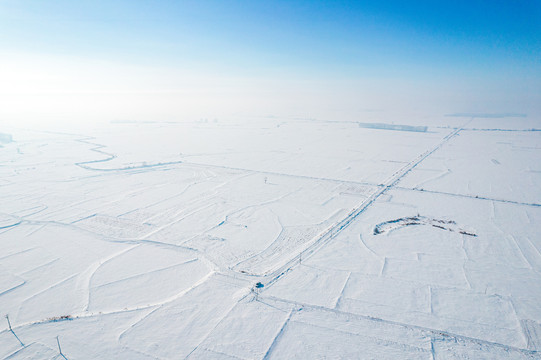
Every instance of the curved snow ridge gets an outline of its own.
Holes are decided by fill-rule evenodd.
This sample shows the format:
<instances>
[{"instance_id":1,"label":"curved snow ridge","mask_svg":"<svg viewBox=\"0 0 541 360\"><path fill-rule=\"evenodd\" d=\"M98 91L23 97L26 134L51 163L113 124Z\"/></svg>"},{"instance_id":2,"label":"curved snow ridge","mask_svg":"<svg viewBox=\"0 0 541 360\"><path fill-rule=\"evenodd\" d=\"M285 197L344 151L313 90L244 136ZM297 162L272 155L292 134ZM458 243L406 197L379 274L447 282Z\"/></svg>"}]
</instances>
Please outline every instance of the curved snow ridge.
<instances>
[{"instance_id":1,"label":"curved snow ridge","mask_svg":"<svg viewBox=\"0 0 541 360\"><path fill-rule=\"evenodd\" d=\"M101 159L86 161L75 163L75 165L88 170L98 170L87 165L96 163L105 162L112 160L116 158L116 154L108 153L99 149L107 147L105 145L94 143L88 140L96 139L93 137L86 137L81 139L75 140L83 143L96 146L90 149L90 150L106 156L105 158Z\"/></svg>"},{"instance_id":2,"label":"curved snow ridge","mask_svg":"<svg viewBox=\"0 0 541 360\"><path fill-rule=\"evenodd\" d=\"M400 218L383 222L374 227L373 235L377 235L392 231L400 228L415 225L427 225L452 232L456 232L464 235L476 237L477 235L473 231L460 228L455 221L431 218L419 215L416 216Z\"/></svg>"},{"instance_id":3,"label":"curved snow ridge","mask_svg":"<svg viewBox=\"0 0 541 360\"><path fill-rule=\"evenodd\" d=\"M98 163L102 163L109 162L117 158L116 154L111 153L101 150L102 149L108 146L88 141L96 138L92 137L86 137L86 138L75 140L87 144L95 146L89 150L96 152L105 156L103 159L99 159L79 162L75 163L75 165L87 170L100 171L117 171L134 170L158 167L162 166L173 165L182 163L182 161L159 162L153 163L142 162L140 163L134 163L124 166L120 167L104 168L100 168L91 166Z\"/></svg>"},{"instance_id":4,"label":"curved snow ridge","mask_svg":"<svg viewBox=\"0 0 541 360\"><path fill-rule=\"evenodd\" d=\"M19 225L22 221L19 217L16 217L11 215L5 214L0 214L0 229L4 229Z\"/></svg>"},{"instance_id":5,"label":"curved snow ridge","mask_svg":"<svg viewBox=\"0 0 541 360\"><path fill-rule=\"evenodd\" d=\"M112 309L104 311L86 311L56 316L51 316L43 319L24 322L11 326L15 330L34 325L44 324L53 322L66 321L70 321L84 318L88 318L113 314L138 311L148 309L155 309L172 302L177 299L183 296L204 283L214 275L218 273L215 271L211 271L195 283L170 297L157 301L143 305L139 305L131 307L127 307ZM0 334L10 331L9 329L0 330Z\"/></svg>"}]
</instances>

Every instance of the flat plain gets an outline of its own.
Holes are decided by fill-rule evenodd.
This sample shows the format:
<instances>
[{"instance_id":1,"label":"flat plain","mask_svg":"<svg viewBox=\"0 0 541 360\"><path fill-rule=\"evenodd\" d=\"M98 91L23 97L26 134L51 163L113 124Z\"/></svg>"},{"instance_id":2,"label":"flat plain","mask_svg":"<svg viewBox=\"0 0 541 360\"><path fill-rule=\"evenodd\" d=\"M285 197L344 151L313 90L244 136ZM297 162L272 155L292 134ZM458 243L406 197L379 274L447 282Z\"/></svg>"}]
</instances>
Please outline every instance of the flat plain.
<instances>
[{"instance_id":1,"label":"flat plain","mask_svg":"<svg viewBox=\"0 0 541 360\"><path fill-rule=\"evenodd\" d=\"M352 359L541 359L541 131L534 120L526 118L441 117L428 123L387 124L270 118L223 119L188 122L115 122L74 132L4 128L0 153L0 310L6 317L0 325L0 357L8 359L173 359Z\"/></svg>"}]
</instances>

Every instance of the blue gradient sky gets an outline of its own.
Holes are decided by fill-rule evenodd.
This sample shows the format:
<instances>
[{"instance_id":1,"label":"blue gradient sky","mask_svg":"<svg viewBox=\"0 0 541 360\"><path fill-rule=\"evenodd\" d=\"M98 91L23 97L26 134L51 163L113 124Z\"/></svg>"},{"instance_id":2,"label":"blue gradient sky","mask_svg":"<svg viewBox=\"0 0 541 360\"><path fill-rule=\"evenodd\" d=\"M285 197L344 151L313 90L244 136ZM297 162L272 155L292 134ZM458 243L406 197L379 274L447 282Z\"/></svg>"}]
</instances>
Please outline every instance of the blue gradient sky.
<instances>
[{"instance_id":1,"label":"blue gradient sky","mask_svg":"<svg viewBox=\"0 0 541 360\"><path fill-rule=\"evenodd\" d=\"M375 110L395 116L399 113L428 116L453 112L518 112L539 117L541 96L541 1L229 1L48 1L2 0L0 6L0 74L3 78L0 93L6 105L0 112L1 117L72 117L79 111L95 116L124 118L157 116L170 119L194 116L224 116L234 114L304 116L332 119L355 119Z\"/></svg>"}]
</instances>

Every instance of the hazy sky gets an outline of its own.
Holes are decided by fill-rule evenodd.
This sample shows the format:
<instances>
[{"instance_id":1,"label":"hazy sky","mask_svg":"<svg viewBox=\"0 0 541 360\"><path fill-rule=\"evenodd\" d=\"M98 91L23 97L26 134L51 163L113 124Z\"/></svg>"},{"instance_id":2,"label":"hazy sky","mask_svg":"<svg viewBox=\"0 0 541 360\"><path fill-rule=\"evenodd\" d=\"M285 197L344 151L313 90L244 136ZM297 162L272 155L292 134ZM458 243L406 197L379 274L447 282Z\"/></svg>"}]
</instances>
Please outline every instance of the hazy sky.
<instances>
[{"instance_id":1,"label":"hazy sky","mask_svg":"<svg viewBox=\"0 0 541 360\"><path fill-rule=\"evenodd\" d=\"M43 121L66 119L71 121L104 119L167 120L235 115L312 117L333 120L347 120L404 116L433 116L453 112L517 112L539 117L541 100L541 1L280 1L274 0L224 1L84 1L0 0L0 115L2 120L25 119Z\"/></svg>"}]
</instances>

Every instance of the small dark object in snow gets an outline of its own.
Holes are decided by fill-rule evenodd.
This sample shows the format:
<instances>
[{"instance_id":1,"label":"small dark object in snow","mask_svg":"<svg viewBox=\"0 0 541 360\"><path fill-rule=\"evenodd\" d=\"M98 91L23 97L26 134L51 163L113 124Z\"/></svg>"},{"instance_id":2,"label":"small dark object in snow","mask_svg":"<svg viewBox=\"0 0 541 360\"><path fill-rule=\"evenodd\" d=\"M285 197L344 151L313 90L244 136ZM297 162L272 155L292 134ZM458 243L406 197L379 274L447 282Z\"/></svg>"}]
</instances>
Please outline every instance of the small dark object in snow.
<instances>
[{"instance_id":1,"label":"small dark object in snow","mask_svg":"<svg viewBox=\"0 0 541 360\"><path fill-rule=\"evenodd\" d=\"M73 319L71 315L62 315L64 316L51 317L47 319L49 321L56 322L58 321L71 320Z\"/></svg>"},{"instance_id":2,"label":"small dark object in snow","mask_svg":"<svg viewBox=\"0 0 541 360\"><path fill-rule=\"evenodd\" d=\"M265 285L260 282L259 282L257 283L256 283L255 287L258 288L263 288L264 286Z\"/></svg>"}]
</instances>

